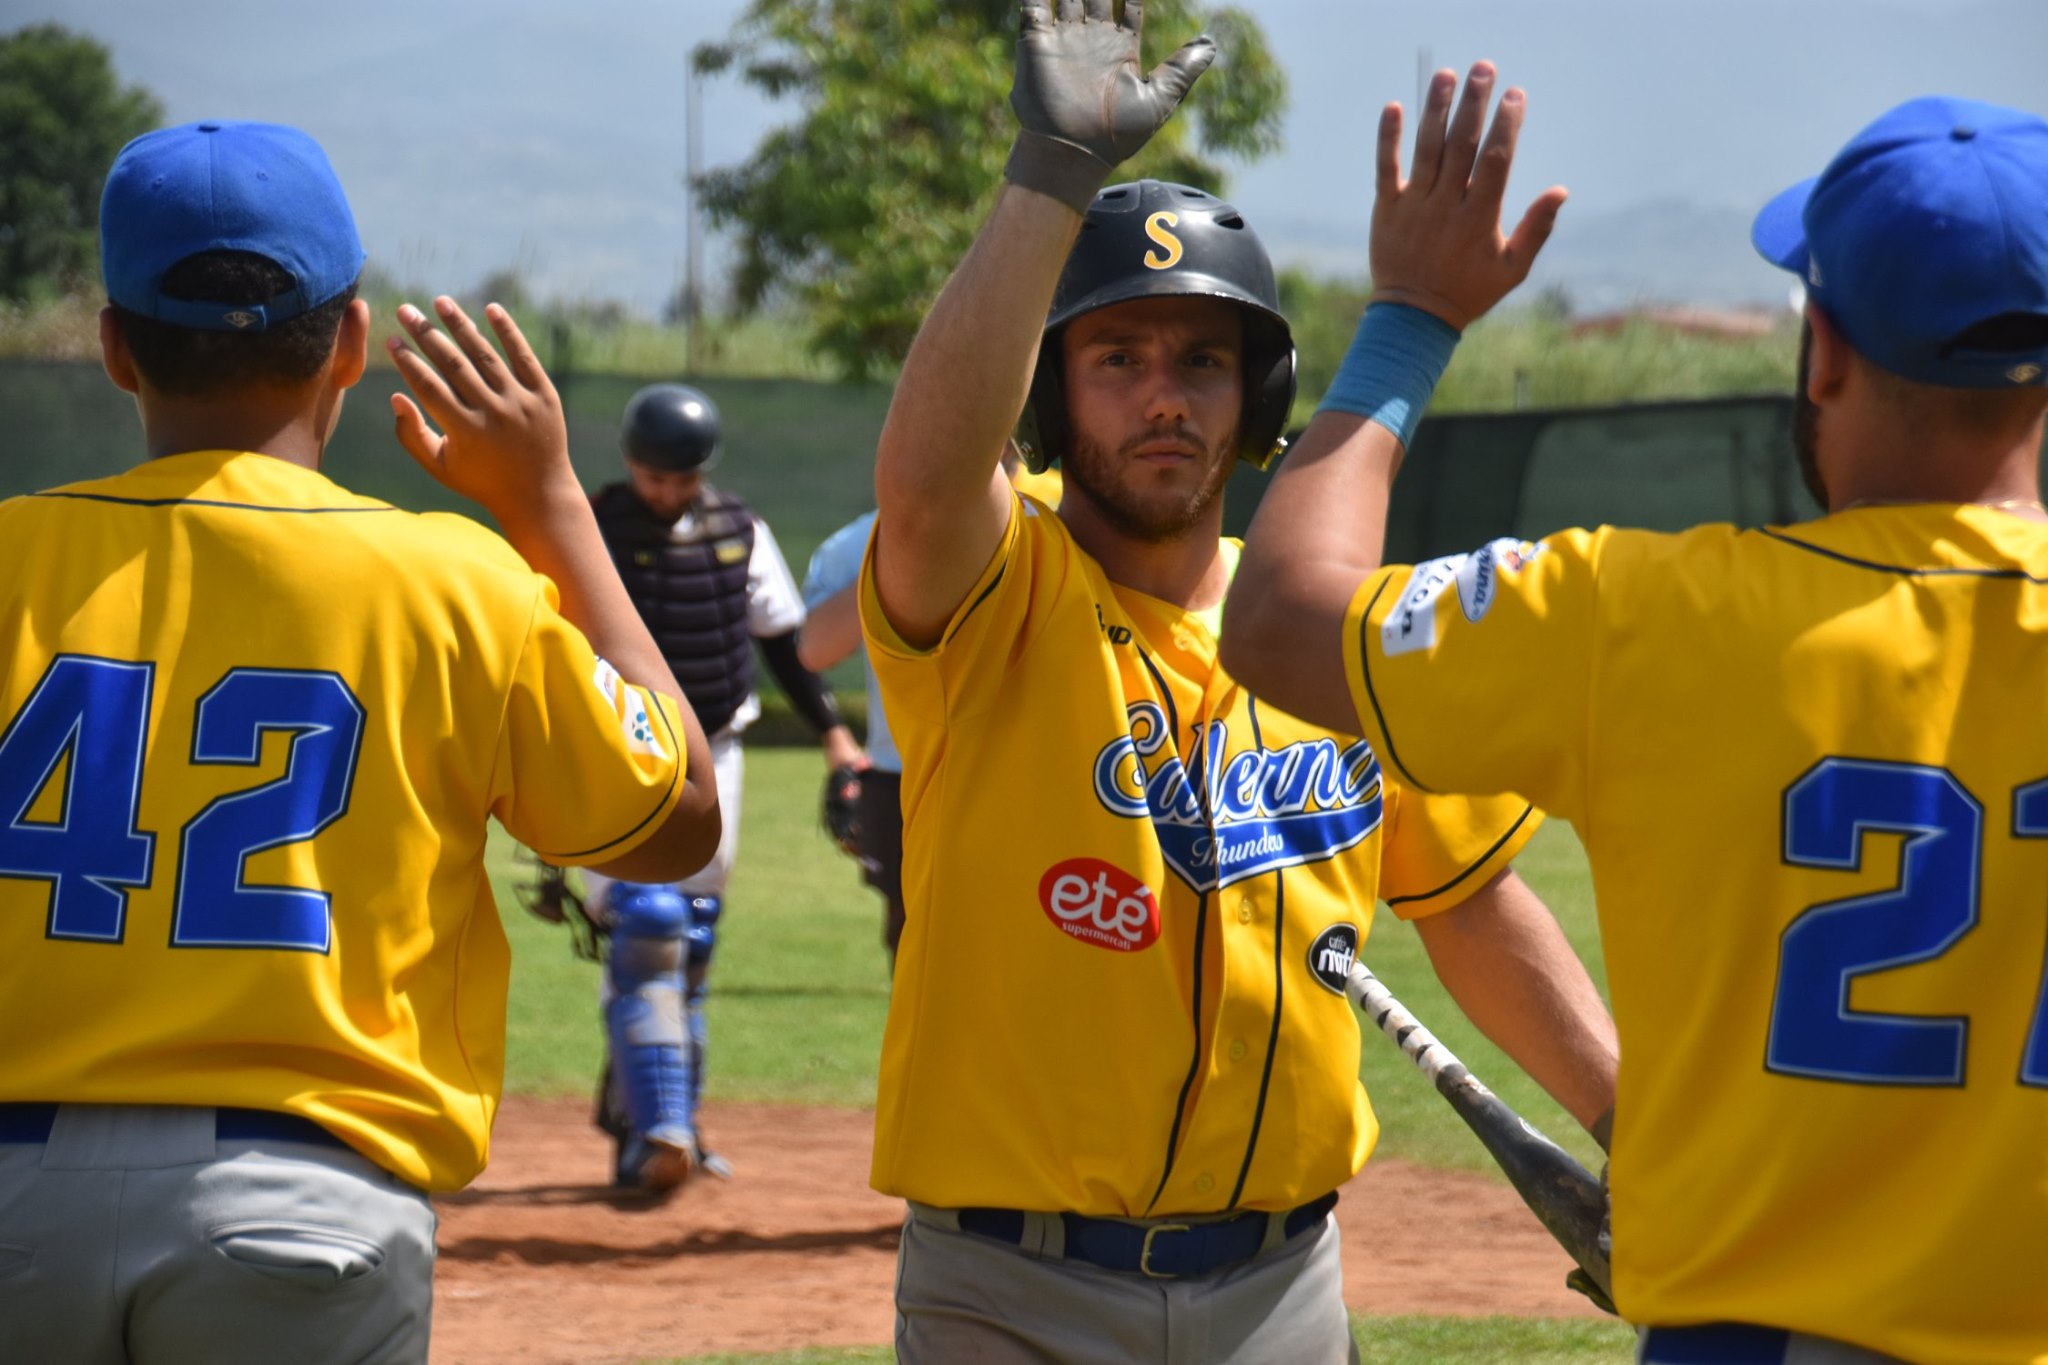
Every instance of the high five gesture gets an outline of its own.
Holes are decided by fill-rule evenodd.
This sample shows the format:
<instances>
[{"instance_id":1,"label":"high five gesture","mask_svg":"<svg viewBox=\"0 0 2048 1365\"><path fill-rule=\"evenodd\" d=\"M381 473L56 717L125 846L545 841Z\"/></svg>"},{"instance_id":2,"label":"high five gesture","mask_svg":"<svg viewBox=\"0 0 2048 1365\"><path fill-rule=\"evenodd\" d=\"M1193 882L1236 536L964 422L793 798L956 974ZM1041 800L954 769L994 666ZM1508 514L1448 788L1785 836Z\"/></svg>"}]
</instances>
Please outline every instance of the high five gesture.
<instances>
[{"instance_id":1,"label":"high five gesture","mask_svg":"<svg viewBox=\"0 0 2048 1365\"><path fill-rule=\"evenodd\" d=\"M1548 188L1529 205L1511 235L1501 233L1503 199L1527 103L1522 89L1512 87L1503 92L1489 128L1485 122L1497 72L1489 61L1472 66L1454 116L1450 111L1458 80L1448 69L1434 74L1418 119L1413 158L1405 181L1399 156L1404 117L1399 103L1387 104L1379 121L1375 204L1371 222L1370 262L1375 301L1401 303L1426 310L1460 331L1525 279L1537 254L1549 236L1567 193L1561 186Z\"/></svg>"}]
</instances>

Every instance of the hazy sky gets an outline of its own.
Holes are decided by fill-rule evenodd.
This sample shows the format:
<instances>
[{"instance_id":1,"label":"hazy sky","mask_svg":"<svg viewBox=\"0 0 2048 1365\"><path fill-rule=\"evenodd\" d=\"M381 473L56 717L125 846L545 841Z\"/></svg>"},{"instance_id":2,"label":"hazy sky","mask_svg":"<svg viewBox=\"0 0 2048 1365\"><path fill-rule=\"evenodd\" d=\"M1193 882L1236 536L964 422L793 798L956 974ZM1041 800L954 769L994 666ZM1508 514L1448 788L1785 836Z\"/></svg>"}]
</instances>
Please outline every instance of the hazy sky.
<instances>
[{"instance_id":1,"label":"hazy sky","mask_svg":"<svg viewBox=\"0 0 2048 1365\"><path fill-rule=\"evenodd\" d=\"M2048 112L2048 0L1249 0L1292 83L1283 151L1235 173L1230 192L1282 261L1362 273L1373 123L1384 99L1414 100L1419 52L1455 68L1484 55L1529 91L1531 112L1512 194L1521 201L1552 182L1574 191L1550 254L1567 280L1611 277L1637 296L1782 295L1778 274L1745 256L1747 215L1780 187L1817 170L1857 127L1914 94L1953 92ZM352 0L343 6L224 0L0 0L0 30L51 18L105 40L123 77L154 89L173 121L239 116L300 124L327 146L351 194L370 253L403 279L431 287L464 287L496 267L517 266L542 296L616 298L652 313L680 279L684 249L683 70L692 45L725 34L745 0ZM742 161L765 130L787 115L728 76L706 83L704 155L712 166Z\"/></svg>"}]
</instances>

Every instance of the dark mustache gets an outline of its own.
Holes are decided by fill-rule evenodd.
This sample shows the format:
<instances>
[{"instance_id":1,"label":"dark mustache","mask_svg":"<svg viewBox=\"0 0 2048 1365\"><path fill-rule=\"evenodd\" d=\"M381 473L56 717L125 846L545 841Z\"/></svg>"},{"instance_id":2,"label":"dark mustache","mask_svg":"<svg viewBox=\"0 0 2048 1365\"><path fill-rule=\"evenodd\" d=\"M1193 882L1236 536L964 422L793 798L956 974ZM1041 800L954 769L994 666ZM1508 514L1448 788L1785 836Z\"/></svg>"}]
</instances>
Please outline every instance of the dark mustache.
<instances>
[{"instance_id":1,"label":"dark mustache","mask_svg":"<svg viewBox=\"0 0 2048 1365\"><path fill-rule=\"evenodd\" d=\"M1150 428L1122 444L1118 450L1119 457L1134 454L1140 447L1157 442L1170 441L1187 445L1198 451L1206 451L1208 447L1198 434L1184 424L1176 423Z\"/></svg>"}]
</instances>

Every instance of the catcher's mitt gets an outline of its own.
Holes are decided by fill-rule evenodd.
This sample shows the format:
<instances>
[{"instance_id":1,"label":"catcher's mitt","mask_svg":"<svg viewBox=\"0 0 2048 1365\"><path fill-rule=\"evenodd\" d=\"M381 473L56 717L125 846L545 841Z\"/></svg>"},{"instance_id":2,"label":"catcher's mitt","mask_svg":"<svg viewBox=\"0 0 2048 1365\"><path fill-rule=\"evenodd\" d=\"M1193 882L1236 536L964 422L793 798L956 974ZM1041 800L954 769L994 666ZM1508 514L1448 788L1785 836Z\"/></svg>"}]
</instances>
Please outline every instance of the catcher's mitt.
<instances>
[{"instance_id":1,"label":"catcher's mitt","mask_svg":"<svg viewBox=\"0 0 2048 1365\"><path fill-rule=\"evenodd\" d=\"M583 898L568 882L565 870L542 861L528 849L520 848L514 856L521 874L514 885L515 896L525 909L544 921L568 925L570 930L573 950L579 958L590 961L600 961L608 926L598 923L588 909Z\"/></svg>"},{"instance_id":2,"label":"catcher's mitt","mask_svg":"<svg viewBox=\"0 0 2048 1365\"><path fill-rule=\"evenodd\" d=\"M833 768L827 778L821 802L821 822L841 851L851 856L858 857L859 822L857 812L857 802L861 787L861 772L853 766L843 764Z\"/></svg>"}]
</instances>

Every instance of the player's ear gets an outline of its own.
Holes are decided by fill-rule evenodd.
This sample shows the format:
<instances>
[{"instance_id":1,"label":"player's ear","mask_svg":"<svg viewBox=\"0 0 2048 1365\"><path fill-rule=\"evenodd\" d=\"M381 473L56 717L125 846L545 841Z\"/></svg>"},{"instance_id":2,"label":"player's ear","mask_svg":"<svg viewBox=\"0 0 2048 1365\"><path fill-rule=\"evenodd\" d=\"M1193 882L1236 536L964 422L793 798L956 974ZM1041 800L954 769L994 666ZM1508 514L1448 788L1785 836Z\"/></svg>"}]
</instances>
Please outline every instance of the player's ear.
<instances>
[{"instance_id":1,"label":"player's ear","mask_svg":"<svg viewBox=\"0 0 2048 1365\"><path fill-rule=\"evenodd\" d=\"M338 389L347 389L360 381L366 369L371 326L370 306L363 299L352 299L344 312L337 330L332 366L334 380Z\"/></svg>"},{"instance_id":2,"label":"player's ear","mask_svg":"<svg viewBox=\"0 0 2048 1365\"><path fill-rule=\"evenodd\" d=\"M131 353L114 308L110 305L101 309L98 318L99 337L103 367L111 382L122 391L133 394L139 391L139 380Z\"/></svg>"},{"instance_id":3,"label":"player's ear","mask_svg":"<svg viewBox=\"0 0 2048 1365\"><path fill-rule=\"evenodd\" d=\"M1809 300L1805 309L1805 317L1812 333L1806 381L1806 398L1818 405L1838 396L1854 362L1854 352L1844 336L1821 309Z\"/></svg>"}]
</instances>

